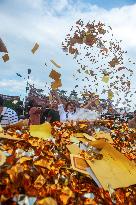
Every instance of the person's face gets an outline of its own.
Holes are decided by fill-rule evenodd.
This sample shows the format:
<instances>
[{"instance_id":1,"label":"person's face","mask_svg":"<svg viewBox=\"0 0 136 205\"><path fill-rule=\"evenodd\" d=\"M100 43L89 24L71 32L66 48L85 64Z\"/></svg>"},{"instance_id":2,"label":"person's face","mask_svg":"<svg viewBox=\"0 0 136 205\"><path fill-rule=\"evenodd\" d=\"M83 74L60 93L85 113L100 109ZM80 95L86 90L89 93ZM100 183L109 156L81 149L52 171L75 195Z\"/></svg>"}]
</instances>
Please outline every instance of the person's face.
<instances>
[{"instance_id":1,"label":"person's face","mask_svg":"<svg viewBox=\"0 0 136 205\"><path fill-rule=\"evenodd\" d=\"M55 99L53 102L52 100L51 107L54 108L58 108L58 103Z\"/></svg>"},{"instance_id":2,"label":"person's face","mask_svg":"<svg viewBox=\"0 0 136 205\"><path fill-rule=\"evenodd\" d=\"M67 111L72 112L74 112L76 107L75 108L75 104L71 103L67 106Z\"/></svg>"},{"instance_id":3,"label":"person's face","mask_svg":"<svg viewBox=\"0 0 136 205\"><path fill-rule=\"evenodd\" d=\"M133 116L136 120L136 111L133 115Z\"/></svg>"},{"instance_id":4,"label":"person's face","mask_svg":"<svg viewBox=\"0 0 136 205\"><path fill-rule=\"evenodd\" d=\"M67 100L66 99L62 99L62 104L65 105L67 104Z\"/></svg>"}]
</instances>

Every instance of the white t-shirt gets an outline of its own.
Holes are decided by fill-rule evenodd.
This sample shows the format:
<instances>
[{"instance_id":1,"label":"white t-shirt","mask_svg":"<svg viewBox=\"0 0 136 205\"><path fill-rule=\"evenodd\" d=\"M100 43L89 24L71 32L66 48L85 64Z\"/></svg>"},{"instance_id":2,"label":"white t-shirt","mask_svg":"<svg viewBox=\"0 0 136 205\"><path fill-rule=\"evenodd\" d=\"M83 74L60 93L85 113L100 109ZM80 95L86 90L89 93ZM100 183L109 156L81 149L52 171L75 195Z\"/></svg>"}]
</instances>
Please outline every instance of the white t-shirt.
<instances>
[{"instance_id":1,"label":"white t-shirt","mask_svg":"<svg viewBox=\"0 0 136 205\"><path fill-rule=\"evenodd\" d=\"M88 110L88 109L81 108L77 108L76 111L77 112L66 112L64 109L64 108L63 104L59 104L61 105L58 105L58 109L60 117L60 121L67 121L67 120L69 121L74 120L72 121L85 120L97 120L95 119L99 118L99 116L97 112Z\"/></svg>"},{"instance_id":2,"label":"white t-shirt","mask_svg":"<svg viewBox=\"0 0 136 205\"><path fill-rule=\"evenodd\" d=\"M63 104L59 104L61 105L58 105L58 109L60 117L60 121L62 122L65 121L69 120L67 121L76 120L77 116L76 118L76 112L66 112L64 109L64 108Z\"/></svg>"},{"instance_id":3,"label":"white t-shirt","mask_svg":"<svg viewBox=\"0 0 136 205\"><path fill-rule=\"evenodd\" d=\"M5 107L4 107L2 112L0 116L1 116L0 124L2 127L6 127L8 125L14 124L18 122L18 118L17 113L13 110L9 108Z\"/></svg>"},{"instance_id":4,"label":"white t-shirt","mask_svg":"<svg viewBox=\"0 0 136 205\"><path fill-rule=\"evenodd\" d=\"M99 118L100 118L100 117L99 113L94 110L91 110L83 108L79 108L76 112L77 112L77 120L89 120L87 121L95 120Z\"/></svg>"}]
</instances>

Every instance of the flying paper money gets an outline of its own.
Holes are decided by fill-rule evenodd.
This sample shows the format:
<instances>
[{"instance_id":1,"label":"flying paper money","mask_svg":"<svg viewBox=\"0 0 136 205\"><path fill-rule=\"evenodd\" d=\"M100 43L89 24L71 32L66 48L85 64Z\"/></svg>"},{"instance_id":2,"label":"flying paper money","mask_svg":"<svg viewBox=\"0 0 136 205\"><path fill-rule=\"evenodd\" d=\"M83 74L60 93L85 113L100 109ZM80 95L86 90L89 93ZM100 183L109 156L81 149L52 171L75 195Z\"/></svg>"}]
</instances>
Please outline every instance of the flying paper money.
<instances>
[{"instance_id":1,"label":"flying paper money","mask_svg":"<svg viewBox=\"0 0 136 205\"><path fill-rule=\"evenodd\" d=\"M38 50L39 46L38 42L37 44L36 42L35 44L31 51L33 54Z\"/></svg>"},{"instance_id":2,"label":"flying paper money","mask_svg":"<svg viewBox=\"0 0 136 205\"><path fill-rule=\"evenodd\" d=\"M4 62L7 62L9 59L9 55L7 53L3 56L2 57Z\"/></svg>"},{"instance_id":3,"label":"flying paper money","mask_svg":"<svg viewBox=\"0 0 136 205\"><path fill-rule=\"evenodd\" d=\"M112 99L114 95L112 91L110 89L108 92L108 99L112 100Z\"/></svg>"},{"instance_id":4,"label":"flying paper money","mask_svg":"<svg viewBox=\"0 0 136 205\"><path fill-rule=\"evenodd\" d=\"M59 80L54 80L56 81L52 82L51 86L52 90L56 90L60 87L62 86L61 79L57 79Z\"/></svg>"},{"instance_id":5,"label":"flying paper money","mask_svg":"<svg viewBox=\"0 0 136 205\"><path fill-rule=\"evenodd\" d=\"M89 166L85 160L84 158L79 155L75 155L71 154L70 156L71 160L72 168L77 171L82 173L88 175L88 171L87 173L86 169L89 168Z\"/></svg>"},{"instance_id":6,"label":"flying paper money","mask_svg":"<svg viewBox=\"0 0 136 205\"><path fill-rule=\"evenodd\" d=\"M104 75L102 79L103 82L108 83L109 79L109 75Z\"/></svg>"},{"instance_id":7,"label":"flying paper money","mask_svg":"<svg viewBox=\"0 0 136 205\"><path fill-rule=\"evenodd\" d=\"M51 59L50 61L58 68L61 68L61 66L57 64L54 60Z\"/></svg>"},{"instance_id":8,"label":"flying paper money","mask_svg":"<svg viewBox=\"0 0 136 205\"><path fill-rule=\"evenodd\" d=\"M52 71L50 73L49 77L55 80L58 80L60 78L61 74L52 69Z\"/></svg>"}]
</instances>

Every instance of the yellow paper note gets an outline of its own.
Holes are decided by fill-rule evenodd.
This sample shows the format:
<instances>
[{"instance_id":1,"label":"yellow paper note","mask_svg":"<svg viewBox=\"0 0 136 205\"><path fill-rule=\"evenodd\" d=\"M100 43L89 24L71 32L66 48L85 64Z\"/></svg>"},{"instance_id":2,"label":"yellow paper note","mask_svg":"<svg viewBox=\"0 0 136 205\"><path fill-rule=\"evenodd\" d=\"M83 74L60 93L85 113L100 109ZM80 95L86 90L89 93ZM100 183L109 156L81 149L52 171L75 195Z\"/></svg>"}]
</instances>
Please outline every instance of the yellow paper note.
<instances>
[{"instance_id":1,"label":"yellow paper note","mask_svg":"<svg viewBox=\"0 0 136 205\"><path fill-rule=\"evenodd\" d=\"M33 54L38 50L39 46L38 42L37 44L36 42L35 44L31 51L32 51Z\"/></svg>"},{"instance_id":2,"label":"yellow paper note","mask_svg":"<svg viewBox=\"0 0 136 205\"><path fill-rule=\"evenodd\" d=\"M108 97L111 101L114 95L112 91L110 89L108 92Z\"/></svg>"},{"instance_id":3,"label":"yellow paper note","mask_svg":"<svg viewBox=\"0 0 136 205\"><path fill-rule=\"evenodd\" d=\"M84 133L74 133L73 135L78 138L80 138L84 137L83 134Z\"/></svg>"},{"instance_id":4,"label":"yellow paper note","mask_svg":"<svg viewBox=\"0 0 136 205\"><path fill-rule=\"evenodd\" d=\"M88 172L86 170L89 166L84 158L79 155L70 154L72 155L70 155L71 160L72 168L77 171L82 173L88 175Z\"/></svg>"},{"instance_id":5,"label":"yellow paper note","mask_svg":"<svg viewBox=\"0 0 136 205\"><path fill-rule=\"evenodd\" d=\"M127 159L127 158L108 143L103 141L104 140L99 140L96 142L94 142L96 147L100 149L101 148L100 154L104 155L102 156L104 157L100 160L96 160L93 162L89 161L91 160L86 160L90 167L94 173L96 177L105 190L108 190L109 185L110 186L114 189L123 187L127 187L131 185L136 184L136 164Z\"/></svg>"},{"instance_id":6,"label":"yellow paper note","mask_svg":"<svg viewBox=\"0 0 136 205\"><path fill-rule=\"evenodd\" d=\"M58 205L56 201L56 200L51 197L46 197L37 201L37 205Z\"/></svg>"},{"instance_id":7,"label":"yellow paper note","mask_svg":"<svg viewBox=\"0 0 136 205\"><path fill-rule=\"evenodd\" d=\"M66 146L70 152L72 154L79 155L81 152L80 148L75 144L71 144Z\"/></svg>"},{"instance_id":8,"label":"yellow paper note","mask_svg":"<svg viewBox=\"0 0 136 205\"><path fill-rule=\"evenodd\" d=\"M85 133L74 133L73 136L75 137L80 141L84 143L89 143L89 140L85 137L84 136Z\"/></svg>"},{"instance_id":9,"label":"yellow paper note","mask_svg":"<svg viewBox=\"0 0 136 205\"><path fill-rule=\"evenodd\" d=\"M93 136L86 134L88 133L83 133L83 135L87 140L91 141L95 141L95 138Z\"/></svg>"},{"instance_id":10,"label":"yellow paper note","mask_svg":"<svg viewBox=\"0 0 136 205\"><path fill-rule=\"evenodd\" d=\"M60 87L62 86L61 79L57 79L59 80L55 80L55 81L51 83L51 86L52 90L56 90Z\"/></svg>"},{"instance_id":11,"label":"yellow paper note","mask_svg":"<svg viewBox=\"0 0 136 205\"><path fill-rule=\"evenodd\" d=\"M96 139L106 139L109 143L113 143L113 141L111 137L110 133L106 133L102 131L98 132L95 132L97 133L92 136Z\"/></svg>"},{"instance_id":12,"label":"yellow paper note","mask_svg":"<svg viewBox=\"0 0 136 205\"><path fill-rule=\"evenodd\" d=\"M102 79L103 82L108 83L109 79L109 75L104 75Z\"/></svg>"},{"instance_id":13,"label":"yellow paper note","mask_svg":"<svg viewBox=\"0 0 136 205\"><path fill-rule=\"evenodd\" d=\"M46 123L39 125L30 125L30 135L34 137L38 137L38 138L46 140L50 137L51 137L51 127L50 123L46 122Z\"/></svg>"}]
</instances>

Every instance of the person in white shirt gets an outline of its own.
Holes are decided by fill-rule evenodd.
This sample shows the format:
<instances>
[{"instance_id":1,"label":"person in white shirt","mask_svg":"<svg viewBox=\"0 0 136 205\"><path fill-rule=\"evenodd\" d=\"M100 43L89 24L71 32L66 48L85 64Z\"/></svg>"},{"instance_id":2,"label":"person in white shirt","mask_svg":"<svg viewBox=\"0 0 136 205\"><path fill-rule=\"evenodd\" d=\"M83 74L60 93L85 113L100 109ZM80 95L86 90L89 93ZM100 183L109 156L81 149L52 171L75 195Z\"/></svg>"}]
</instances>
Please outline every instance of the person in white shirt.
<instances>
[{"instance_id":1,"label":"person in white shirt","mask_svg":"<svg viewBox=\"0 0 136 205\"><path fill-rule=\"evenodd\" d=\"M2 97L0 95L0 124L2 127L6 127L6 126L14 124L18 122L18 118L17 114L14 110L3 106L4 101Z\"/></svg>"},{"instance_id":2,"label":"person in white shirt","mask_svg":"<svg viewBox=\"0 0 136 205\"><path fill-rule=\"evenodd\" d=\"M92 103L92 99L89 101L88 102L85 106L81 108L76 106L75 103L71 102L68 102L65 107L64 109L64 105L63 105L61 100L57 93L58 92L53 92L58 101L58 109L60 117L60 121L70 121L74 120L72 121L85 120L93 120L97 119L98 116L96 112L94 111L92 111L88 110L88 107L90 107Z\"/></svg>"},{"instance_id":3,"label":"person in white shirt","mask_svg":"<svg viewBox=\"0 0 136 205\"><path fill-rule=\"evenodd\" d=\"M75 120L76 120L76 108L74 103L70 102L68 102L65 107L65 108L64 110L64 106L61 102L60 104L59 102L58 109L60 116L60 121Z\"/></svg>"}]
</instances>

